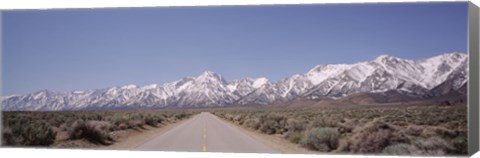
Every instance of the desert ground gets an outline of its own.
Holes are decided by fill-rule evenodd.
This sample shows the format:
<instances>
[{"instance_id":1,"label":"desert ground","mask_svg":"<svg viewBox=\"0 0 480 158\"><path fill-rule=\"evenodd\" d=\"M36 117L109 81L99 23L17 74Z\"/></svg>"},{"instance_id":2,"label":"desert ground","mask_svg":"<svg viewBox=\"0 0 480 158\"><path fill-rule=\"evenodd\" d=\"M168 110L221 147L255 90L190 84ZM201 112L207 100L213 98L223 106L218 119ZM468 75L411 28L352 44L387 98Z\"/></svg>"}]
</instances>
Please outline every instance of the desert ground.
<instances>
[{"instance_id":1,"label":"desert ground","mask_svg":"<svg viewBox=\"0 0 480 158\"><path fill-rule=\"evenodd\" d=\"M467 155L467 106L462 104L440 104L422 105L417 104L413 105L366 106L362 107L349 106L327 107L253 107L207 108L183 110L94 111L70 112L2 112L2 145L13 147L86 148L91 149L125 150L219 152L270 153L307 153L362 154L425 155Z\"/></svg>"}]
</instances>

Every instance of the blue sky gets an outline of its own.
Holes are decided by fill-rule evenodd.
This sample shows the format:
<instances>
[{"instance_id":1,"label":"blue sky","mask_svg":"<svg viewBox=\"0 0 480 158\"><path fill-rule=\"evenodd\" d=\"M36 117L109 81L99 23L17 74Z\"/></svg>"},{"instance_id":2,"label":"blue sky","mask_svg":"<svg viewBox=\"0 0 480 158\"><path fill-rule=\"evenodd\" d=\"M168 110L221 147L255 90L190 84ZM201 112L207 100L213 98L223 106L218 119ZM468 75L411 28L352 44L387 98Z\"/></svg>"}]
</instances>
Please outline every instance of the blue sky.
<instances>
[{"instance_id":1,"label":"blue sky","mask_svg":"<svg viewBox=\"0 0 480 158\"><path fill-rule=\"evenodd\" d=\"M373 59L381 54L388 54L402 58L419 59L454 51L467 52L467 12L468 6L466 2L453 3L353 4L334 5L258 6L190 7L98 9L3 11L3 42L3 95L23 94L45 89L56 91L65 91L102 88L132 84L142 86L146 84L171 82L186 76L197 76L206 70L217 72L229 80L251 77L267 77L274 82L292 75L305 72L319 64L354 63Z\"/></svg>"}]
</instances>

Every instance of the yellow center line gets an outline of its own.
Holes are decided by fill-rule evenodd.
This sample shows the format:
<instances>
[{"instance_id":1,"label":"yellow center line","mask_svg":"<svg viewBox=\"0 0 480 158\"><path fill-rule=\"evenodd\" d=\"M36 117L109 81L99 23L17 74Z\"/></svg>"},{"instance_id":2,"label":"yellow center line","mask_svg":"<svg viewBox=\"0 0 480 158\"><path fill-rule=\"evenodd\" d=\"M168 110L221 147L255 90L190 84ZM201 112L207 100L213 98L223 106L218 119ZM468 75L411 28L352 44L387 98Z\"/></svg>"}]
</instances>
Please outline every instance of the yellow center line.
<instances>
[{"instance_id":1,"label":"yellow center line","mask_svg":"<svg viewBox=\"0 0 480 158\"><path fill-rule=\"evenodd\" d=\"M207 135L206 131L207 133L206 128L206 121L205 121L203 129L203 134L204 144L202 150L203 152L207 152L206 139Z\"/></svg>"}]
</instances>

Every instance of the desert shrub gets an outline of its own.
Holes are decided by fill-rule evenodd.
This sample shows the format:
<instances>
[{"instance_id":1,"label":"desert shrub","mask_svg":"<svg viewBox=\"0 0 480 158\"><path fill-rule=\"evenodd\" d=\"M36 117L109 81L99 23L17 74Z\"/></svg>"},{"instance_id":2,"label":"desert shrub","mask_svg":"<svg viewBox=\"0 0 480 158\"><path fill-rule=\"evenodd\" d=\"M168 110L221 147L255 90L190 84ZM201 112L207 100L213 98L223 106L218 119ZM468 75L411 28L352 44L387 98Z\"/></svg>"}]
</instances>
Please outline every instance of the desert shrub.
<instances>
[{"instance_id":1,"label":"desert shrub","mask_svg":"<svg viewBox=\"0 0 480 158\"><path fill-rule=\"evenodd\" d=\"M416 147L416 146L408 144L402 143L398 144L390 145L386 147L382 150L383 155L384 154L393 155L418 155L422 153L423 152Z\"/></svg>"},{"instance_id":2,"label":"desert shrub","mask_svg":"<svg viewBox=\"0 0 480 158\"><path fill-rule=\"evenodd\" d=\"M53 144L56 138L56 133L51 126L44 121L34 121L34 122L27 126L24 132L22 135L24 139L23 141L25 145L42 146L47 146Z\"/></svg>"},{"instance_id":3,"label":"desert shrub","mask_svg":"<svg viewBox=\"0 0 480 158\"><path fill-rule=\"evenodd\" d=\"M187 114L184 112L179 112L181 113L176 113L174 116L175 119L180 120L187 117Z\"/></svg>"},{"instance_id":4,"label":"desert shrub","mask_svg":"<svg viewBox=\"0 0 480 158\"><path fill-rule=\"evenodd\" d=\"M327 152L336 149L338 145L338 139L340 135L336 128L314 128L307 131L306 131L305 135L301 141L300 142L301 145L311 149L320 151L325 152Z\"/></svg>"},{"instance_id":5,"label":"desert shrub","mask_svg":"<svg viewBox=\"0 0 480 158\"><path fill-rule=\"evenodd\" d=\"M402 131L406 133L405 134L411 135L414 136L419 136L423 133L424 129L424 127L416 125L408 125L408 126L403 128Z\"/></svg>"},{"instance_id":6,"label":"desert shrub","mask_svg":"<svg viewBox=\"0 0 480 158\"><path fill-rule=\"evenodd\" d=\"M458 134L456 131L452 130L437 126L430 126L426 128L425 128L421 134L421 136L426 137L433 137L437 136L444 137L453 138L459 135Z\"/></svg>"},{"instance_id":7,"label":"desert shrub","mask_svg":"<svg viewBox=\"0 0 480 158\"><path fill-rule=\"evenodd\" d=\"M242 125L244 122L243 123L245 115L241 114L239 114L233 117L234 124L235 123L236 123L240 125Z\"/></svg>"},{"instance_id":8,"label":"desert shrub","mask_svg":"<svg viewBox=\"0 0 480 158\"><path fill-rule=\"evenodd\" d=\"M321 108L289 109L275 109L219 110L214 112L214 114L226 120L231 121L249 128L257 128L257 120L259 121L258 130L263 133L272 134L282 134L284 138L294 143L303 141L307 135L305 129L324 128L335 128L341 134L336 151L341 152L364 153L384 153L399 154L407 152L416 155L431 155L446 154L450 155L467 154L467 110L466 106L423 106L402 106L347 108ZM428 145L416 142L419 141L425 141L438 145L433 149L429 149ZM442 146L442 142L432 137L437 137L447 143Z\"/></svg>"},{"instance_id":9,"label":"desert shrub","mask_svg":"<svg viewBox=\"0 0 480 158\"><path fill-rule=\"evenodd\" d=\"M448 142L441 138L437 137L429 137L431 138L423 139L417 139L412 142L412 144L413 144L419 148L421 151L422 149L422 154L427 155L444 155L448 152L454 148L448 143Z\"/></svg>"},{"instance_id":10,"label":"desert shrub","mask_svg":"<svg viewBox=\"0 0 480 158\"><path fill-rule=\"evenodd\" d=\"M228 113L224 115L224 117L226 120L233 121L233 115L232 115Z\"/></svg>"},{"instance_id":11,"label":"desert shrub","mask_svg":"<svg viewBox=\"0 0 480 158\"><path fill-rule=\"evenodd\" d=\"M279 130L280 126L279 123L273 120L266 120L262 122L261 121L261 125L259 129L264 133L269 134L275 134L278 128Z\"/></svg>"},{"instance_id":12,"label":"desert shrub","mask_svg":"<svg viewBox=\"0 0 480 158\"><path fill-rule=\"evenodd\" d=\"M157 126L159 122L159 121L158 117L150 115L149 115L145 117L144 120L145 124L149 125L153 127L157 127Z\"/></svg>"},{"instance_id":13,"label":"desert shrub","mask_svg":"<svg viewBox=\"0 0 480 158\"><path fill-rule=\"evenodd\" d=\"M113 140L110 135L110 131L111 125L109 122L101 121L89 121L77 120L77 121L73 123L68 132L69 139L86 139L90 141L90 142L103 144L105 145L110 144L114 141Z\"/></svg>"},{"instance_id":14,"label":"desert shrub","mask_svg":"<svg viewBox=\"0 0 480 158\"><path fill-rule=\"evenodd\" d=\"M126 123L122 123L114 127L116 131L117 130L125 130L129 128L127 124Z\"/></svg>"},{"instance_id":15,"label":"desert shrub","mask_svg":"<svg viewBox=\"0 0 480 158\"><path fill-rule=\"evenodd\" d=\"M132 129L136 129L139 128L144 129L144 121L140 120L128 120L126 124L128 128Z\"/></svg>"},{"instance_id":16,"label":"desert shrub","mask_svg":"<svg viewBox=\"0 0 480 158\"><path fill-rule=\"evenodd\" d=\"M121 124L127 124L128 120L129 119L125 116L117 114L113 115L112 117L110 117L109 121L112 122L115 126L119 126Z\"/></svg>"},{"instance_id":17,"label":"desert shrub","mask_svg":"<svg viewBox=\"0 0 480 158\"><path fill-rule=\"evenodd\" d=\"M182 119L191 116L193 112L174 111L164 112L134 111L90 111L86 112L2 112L2 122L3 126L2 135L5 139L3 139L2 144L8 145L25 146L46 146L52 144L56 138L56 131L66 131L67 135L72 137L69 139L78 139L84 137L84 136L95 142L97 138L101 140L108 140L107 132L108 134L110 130L115 130L133 128L141 128L146 124L151 126L160 123L168 123L168 120ZM98 122L104 122L99 124L104 124L111 122L112 125L108 124L108 126L96 127ZM95 123L89 122L91 121L98 121ZM58 130L54 128L58 126ZM93 132L89 132L91 128ZM108 141L103 141L104 143Z\"/></svg>"},{"instance_id":18,"label":"desert shrub","mask_svg":"<svg viewBox=\"0 0 480 158\"><path fill-rule=\"evenodd\" d=\"M286 117L276 113L272 113L260 118L260 124L261 122L260 130L263 132L267 134L282 134L285 130L286 132L285 124L286 126Z\"/></svg>"},{"instance_id":19,"label":"desert shrub","mask_svg":"<svg viewBox=\"0 0 480 158\"><path fill-rule=\"evenodd\" d=\"M64 124L59 125L58 129L61 131L67 131L68 129L68 125L66 123L62 123Z\"/></svg>"},{"instance_id":20,"label":"desert shrub","mask_svg":"<svg viewBox=\"0 0 480 158\"><path fill-rule=\"evenodd\" d=\"M291 119L287 119L286 126L287 129L290 133L290 131L293 132L301 131L305 130L305 126L304 122L302 122L296 119L290 118Z\"/></svg>"},{"instance_id":21,"label":"desert shrub","mask_svg":"<svg viewBox=\"0 0 480 158\"><path fill-rule=\"evenodd\" d=\"M49 122L50 122L51 125L57 127L59 127L61 124L65 123L66 118L62 115L57 115L59 116L52 117Z\"/></svg>"},{"instance_id":22,"label":"desert shrub","mask_svg":"<svg viewBox=\"0 0 480 158\"><path fill-rule=\"evenodd\" d=\"M343 134L344 133L350 133L354 130L357 125L358 127L358 122L355 121L350 119L343 119L340 124L339 122L337 125L339 132Z\"/></svg>"},{"instance_id":23,"label":"desert shrub","mask_svg":"<svg viewBox=\"0 0 480 158\"><path fill-rule=\"evenodd\" d=\"M297 144L302 140L303 136L303 132L297 131L290 131L288 132L287 132L285 137L291 142Z\"/></svg>"},{"instance_id":24,"label":"desert shrub","mask_svg":"<svg viewBox=\"0 0 480 158\"><path fill-rule=\"evenodd\" d=\"M353 134L347 141L342 148L347 148L346 150L353 152L366 153L376 153L380 152L387 146L393 144L408 142L408 138L400 132L395 132L396 129L392 126L388 124L377 120L369 122L363 126L358 128L354 129Z\"/></svg>"},{"instance_id":25,"label":"desert shrub","mask_svg":"<svg viewBox=\"0 0 480 158\"><path fill-rule=\"evenodd\" d=\"M36 120L38 121L33 121L28 123L20 124L14 123L13 126L9 126L11 130L11 136L13 137L12 140L20 145L39 146L47 146L55 142L56 136L56 132L52 129L50 125L45 122L46 121ZM10 134L6 133L8 137L8 135ZM19 121L22 122L24 121Z\"/></svg>"},{"instance_id":26,"label":"desert shrub","mask_svg":"<svg viewBox=\"0 0 480 158\"><path fill-rule=\"evenodd\" d=\"M165 123L166 119L164 115L158 115L157 118L157 122L161 124L164 123Z\"/></svg>"},{"instance_id":27,"label":"desert shrub","mask_svg":"<svg viewBox=\"0 0 480 158\"><path fill-rule=\"evenodd\" d=\"M251 119L246 119L244 123L244 127L245 126L252 129L257 130L260 126L260 124L259 119L253 118L249 118Z\"/></svg>"},{"instance_id":28,"label":"desert shrub","mask_svg":"<svg viewBox=\"0 0 480 158\"><path fill-rule=\"evenodd\" d=\"M17 143L15 139L15 137L10 128L6 127L5 127L3 128L2 129L2 145L16 145Z\"/></svg>"},{"instance_id":29,"label":"desert shrub","mask_svg":"<svg viewBox=\"0 0 480 158\"><path fill-rule=\"evenodd\" d=\"M468 141L467 136L459 136L452 140L451 143L453 147L453 149L452 153L455 154L461 154L463 155L468 154Z\"/></svg>"},{"instance_id":30,"label":"desert shrub","mask_svg":"<svg viewBox=\"0 0 480 158\"><path fill-rule=\"evenodd\" d=\"M324 127L336 127L338 126L338 122L330 118L326 117L320 117L322 118L318 118L314 120L310 123L310 127L312 128L321 127L319 128Z\"/></svg>"}]
</instances>

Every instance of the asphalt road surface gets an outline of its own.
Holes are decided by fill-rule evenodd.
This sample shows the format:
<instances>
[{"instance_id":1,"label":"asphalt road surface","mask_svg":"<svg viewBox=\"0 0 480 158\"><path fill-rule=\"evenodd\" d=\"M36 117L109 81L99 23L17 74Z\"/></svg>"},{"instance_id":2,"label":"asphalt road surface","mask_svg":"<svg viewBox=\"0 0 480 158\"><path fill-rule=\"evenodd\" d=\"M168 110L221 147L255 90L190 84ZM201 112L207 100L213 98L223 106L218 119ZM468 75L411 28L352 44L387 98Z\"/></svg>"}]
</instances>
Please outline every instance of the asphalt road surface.
<instances>
[{"instance_id":1,"label":"asphalt road surface","mask_svg":"<svg viewBox=\"0 0 480 158\"><path fill-rule=\"evenodd\" d=\"M136 148L138 150L174 151L211 152L232 152L255 153L277 153L279 152L254 139L240 130L232 125L221 120L217 117L209 113L203 112L187 121L141 145Z\"/></svg>"}]
</instances>

